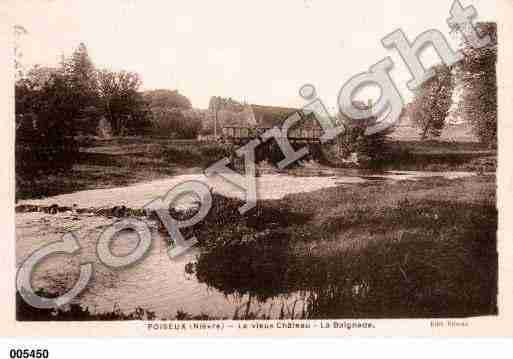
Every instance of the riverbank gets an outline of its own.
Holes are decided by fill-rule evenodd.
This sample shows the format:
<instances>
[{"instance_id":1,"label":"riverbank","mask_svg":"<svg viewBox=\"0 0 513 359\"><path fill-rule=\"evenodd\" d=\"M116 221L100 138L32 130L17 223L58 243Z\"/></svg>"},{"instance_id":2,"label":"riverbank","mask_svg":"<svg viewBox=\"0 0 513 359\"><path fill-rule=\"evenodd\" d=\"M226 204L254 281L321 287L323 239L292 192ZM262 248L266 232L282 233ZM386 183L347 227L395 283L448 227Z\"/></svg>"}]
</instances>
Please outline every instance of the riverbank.
<instances>
[{"instance_id":1,"label":"riverbank","mask_svg":"<svg viewBox=\"0 0 513 359\"><path fill-rule=\"evenodd\" d=\"M134 215L143 216L142 207L184 180L205 180L200 167L222 155L215 149L194 149L197 144L118 141L82 149L89 162L54 180L70 185L52 187L55 183L42 176L38 178L45 186L34 186L17 205L17 263L40 246L60 239L63 233L75 231L84 250L77 258L56 261L40 267L34 281L42 288L59 291L73 283L79 263L93 261L98 268L94 283L78 300L78 304L90 308L95 319L132 318L152 312L159 318L298 318L457 317L495 314L497 310L496 193L494 152L475 144L436 144L402 143L402 160L385 162L380 170L334 169L304 160L300 167L281 173L271 169L258 177L259 199L257 207L242 217L238 212L244 194L220 179L206 181L215 191L213 207L205 220L183 232L198 237L199 247L178 261L167 258L167 249L171 243L163 228L153 221L151 226L156 248L138 265L120 272L110 270L97 261L95 245L98 235L116 218ZM129 253L138 239L125 234L115 241L122 253ZM427 169L431 172L408 172L404 169ZM137 295L142 290L152 294L148 297ZM191 159L200 166L191 168ZM115 310L119 316L109 316Z\"/></svg>"},{"instance_id":2,"label":"riverbank","mask_svg":"<svg viewBox=\"0 0 513 359\"><path fill-rule=\"evenodd\" d=\"M69 158L73 163L72 169L63 173L43 174L35 174L30 178L23 178L17 177L16 190L16 196L17 200L41 198L80 191L88 190L114 188L144 182L157 180L179 175L198 174L207 166L225 155L224 147L212 143L200 142L193 140L171 140L149 137L129 137L82 142L79 151L74 158Z\"/></svg>"},{"instance_id":3,"label":"riverbank","mask_svg":"<svg viewBox=\"0 0 513 359\"><path fill-rule=\"evenodd\" d=\"M36 199L87 190L107 189L163 179L181 175L200 174L204 168L227 155L228 147L219 144L189 140L172 140L148 137L130 137L82 142L71 170L57 174L35 174L30 178L17 178L16 189L16 200ZM496 152L477 143L465 142L420 141L392 141L387 147L388 152L381 155L382 159L378 163L362 164L375 170L448 171L494 172L496 167Z\"/></svg>"},{"instance_id":4,"label":"riverbank","mask_svg":"<svg viewBox=\"0 0 513 359\"><path fill-rule=\"evenodd\" d=\"M53 291L66 289L73 282L80 262L94 262L97 273L93 284L77 302L89 308L96 318L127 318L139 307L138 313L155 313L157 318L300 318L453 317L496 314L497 277L495 175L483 175L452 179L436 177L402 181L380 180L346 184L307 193L291 194L276 200L261 200L255 209L242 216L237 212L242 200L214 195L213 207L206 219L194 227L184 230L186 236L195 235L200 243L198 248L177 260L170 260L166 254L170 238L157 222L150 223L155 238L151 253L138 265L123 271L112 271L97 261L95 246L97 237L114 218L87 213L59 212L55 214L35 212L17 214L17 256L19 262L39 245L60 239L63 233L73 230L80 239L82 250L77 258L49 262L39 268L34 279L37 286ZM128 233L116 239L113 251L119 255L130 252L137 241L137 236ZM152 295L146 296L135 295L143 288ZM119 316L108 316L114 310Z\"/></svg>"},{"instance_id":5,"label":"riverbank","mask_svg":"<svg viewBox=\"0 0 513 359\"><path fill-rule=\"evenodd\" d=\"M305 298L304 317L314 318L439 317L457 317L496 314L497 276L495 184L494 175L451 180L434 178L413 182L383 183L335 187L304 194L288 196L282 200L263 203L264 209L256 209L262 213L273 212L268 216L261 214L237 220L230 216L227 222L206 221L195 233L202 242L203 250L195 266L197 278L226 294L249 294L261 300L288 293L300 293Z\"/></svg>"}]
</instances>

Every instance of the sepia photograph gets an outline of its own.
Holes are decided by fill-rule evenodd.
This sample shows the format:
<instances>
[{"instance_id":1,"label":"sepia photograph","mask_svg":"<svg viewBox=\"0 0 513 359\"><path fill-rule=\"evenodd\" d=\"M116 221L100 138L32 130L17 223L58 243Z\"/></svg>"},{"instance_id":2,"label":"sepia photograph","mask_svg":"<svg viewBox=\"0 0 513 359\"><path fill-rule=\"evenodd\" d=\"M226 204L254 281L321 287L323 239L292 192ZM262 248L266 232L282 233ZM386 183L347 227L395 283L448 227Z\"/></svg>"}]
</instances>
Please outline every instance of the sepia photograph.
<instances>
[{"instance_id":1,"label":"sepia photograph","mask_svg":"<svg viewBox=\"0 0 513 359\"><path fill-rule=\"evenodd\" d=\"M429 327L468 327L468 318L499 317L498 189L498 44L504 41L497 29L497 3L477 0L357 2L304 0L268 1L42 1L10 1L14 114L15 308L16 322L143 322L145 331L176 331L178 323L194 323L194 329L242 331L256 321L251 329L374 329L379 319L429 319Z\"/></svg>"}]
</instances>

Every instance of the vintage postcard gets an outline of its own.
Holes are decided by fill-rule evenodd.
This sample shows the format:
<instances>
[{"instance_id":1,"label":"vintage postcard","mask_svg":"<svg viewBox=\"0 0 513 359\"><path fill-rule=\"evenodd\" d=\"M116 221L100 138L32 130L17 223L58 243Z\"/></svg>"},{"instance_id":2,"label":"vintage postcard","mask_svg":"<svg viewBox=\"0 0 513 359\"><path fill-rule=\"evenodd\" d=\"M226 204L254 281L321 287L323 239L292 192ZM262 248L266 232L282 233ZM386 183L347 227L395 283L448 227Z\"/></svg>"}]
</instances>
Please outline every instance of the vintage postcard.
<instances>
[{"instance_id":1,"label":"vintage postcard","mask_svg":"<svg viewBox=\"0 0 513 359\"><path fill-rule=\"evenodd\" d=\"M171 1L112 0L102 1L4 1L2 39L5 43L3 107L2 285L3 293L1 334L12 336L343 336L513 336L513 271L511 114L513 51L512 2L483 0L389 1Z\"/></svg>"}]
</instances>

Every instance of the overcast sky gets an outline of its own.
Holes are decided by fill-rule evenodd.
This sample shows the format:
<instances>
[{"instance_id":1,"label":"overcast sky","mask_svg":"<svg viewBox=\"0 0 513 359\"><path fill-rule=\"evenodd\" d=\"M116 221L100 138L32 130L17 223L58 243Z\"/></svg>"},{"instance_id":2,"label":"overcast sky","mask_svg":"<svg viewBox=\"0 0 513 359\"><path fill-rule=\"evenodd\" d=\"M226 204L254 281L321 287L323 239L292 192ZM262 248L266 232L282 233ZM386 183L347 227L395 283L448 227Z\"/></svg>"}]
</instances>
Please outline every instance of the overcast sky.
<instances>
[{"instance_id":1,"label":"overcast sky","mask_svg":"<svg viewBox=\"0 0 513 359\"><path fill-rule=\"evenodd\" d=\"M387 55L392 56L396 66L392 75L407 102L412 97L404 84L409 78L404 65L394 51L385 50L380 43L381 38L398 28L402 28L411 40L427 29L436 28L449 36L449 30L446 24L452 0L413 1L409 0L362 0L350 1L290 0L268 1L148 0L7 0L13 21L25 27L29 33L22 38L23 64L28 67L35 64L56 65L62 54L69 56L81 41L87 45L91 58L97 67L138 72L142 77L144 89L164 88L177 89L191 100L194 107L205 108L211 95L228 96L251 103L290 106L302 106L304 102L297 93L303 83L313 83L327 106L334 107L340 87L352 76L367 69ZM495 0L461 0L463 6L474 5L479 13L478 20L496 20ZM425 56L428 64L433 63L435 57L428 49Z\"/></svg>"}]
</instances>

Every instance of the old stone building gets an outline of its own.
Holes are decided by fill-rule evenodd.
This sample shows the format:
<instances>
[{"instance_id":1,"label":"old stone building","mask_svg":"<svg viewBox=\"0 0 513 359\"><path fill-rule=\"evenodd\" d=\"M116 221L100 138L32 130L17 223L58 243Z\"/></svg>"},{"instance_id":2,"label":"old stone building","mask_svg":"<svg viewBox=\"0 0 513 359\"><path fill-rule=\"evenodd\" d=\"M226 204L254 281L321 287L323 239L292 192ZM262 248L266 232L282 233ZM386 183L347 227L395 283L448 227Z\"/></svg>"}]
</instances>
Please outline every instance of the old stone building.
<instances>
[{"instance_id":1,"label":"old stone building","mask_svg":"<svg viewBox=\"0 0 513 359\"><path fill-rule=\"evenodd\" d=\"M322 133L321 127L315 117L312 115L305 116L301 110L293 108L273 106L268 106L249 104L244 106L244 110L238 113L236 117L237 121L223 121L222 127L224 136L231 137L249 137L253 135L255 131L262 132L268 129L275 127L281 128L289 116L297 115L302 118L293 126L289 130L288 136L292 138L318 138Z\"/></svg>"}]
</instances>

